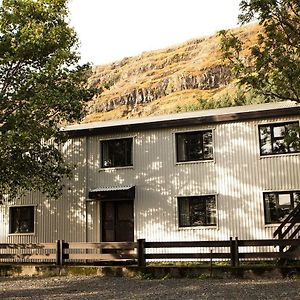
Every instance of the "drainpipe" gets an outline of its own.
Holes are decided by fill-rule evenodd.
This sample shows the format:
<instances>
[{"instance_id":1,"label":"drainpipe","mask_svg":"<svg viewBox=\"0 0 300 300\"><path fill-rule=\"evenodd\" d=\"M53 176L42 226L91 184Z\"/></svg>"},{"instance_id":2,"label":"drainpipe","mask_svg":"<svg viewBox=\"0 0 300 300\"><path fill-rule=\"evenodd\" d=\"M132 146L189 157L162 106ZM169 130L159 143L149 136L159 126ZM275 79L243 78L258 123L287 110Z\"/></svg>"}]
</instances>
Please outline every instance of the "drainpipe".
<instances>
[{"instance_id":1,"label":"drainpipe","mask_svg":"<svg viewBox=\"0 0 300 300\"><path fill-rule=\"evenodd\" d=\"M85 211L86 216L85 220L86 224L86 236L85 238L87 243L88 241L88 202L87 200L89 196L89 165L88 161L89 157L89 138L87 135L85 138L85 195L86 193L85 200L85 207L86 213Z\"/></svg>"}]
</instances>

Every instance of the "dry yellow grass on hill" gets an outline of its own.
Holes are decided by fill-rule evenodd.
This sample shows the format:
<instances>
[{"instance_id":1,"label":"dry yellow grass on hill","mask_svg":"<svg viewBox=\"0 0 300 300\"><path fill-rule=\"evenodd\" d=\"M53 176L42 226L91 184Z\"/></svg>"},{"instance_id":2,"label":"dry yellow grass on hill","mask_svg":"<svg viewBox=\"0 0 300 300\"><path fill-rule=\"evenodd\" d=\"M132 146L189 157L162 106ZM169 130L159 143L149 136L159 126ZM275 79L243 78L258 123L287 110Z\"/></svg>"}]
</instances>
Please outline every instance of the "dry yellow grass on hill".
<instances>
[{"instance_id":1,"label":"dry yellow grass on hill","mask_svg":"<svg viewBox=\"0 0 300 300\"><path fill-rule=\"evenodd\" d=\"M194 39L172 47L155 51L145 52L138 56L125 58L114 63L95 67L89 81L90 85L98 87L104 87L103 93L89 102L87 115L83 122L88 122L104 120L173 113L183 108L187 109L195 107L201 98L213 101L227 94L233 94L236 90L236 86L231 77L229 67L222 61L220 49L220 38L217 34L207 37ZM255 43L259 29L259 25L253 24L232 30L247 44L251 46ZM247 56L248 52L241 55Z\"/></svg>"}]
</instances>

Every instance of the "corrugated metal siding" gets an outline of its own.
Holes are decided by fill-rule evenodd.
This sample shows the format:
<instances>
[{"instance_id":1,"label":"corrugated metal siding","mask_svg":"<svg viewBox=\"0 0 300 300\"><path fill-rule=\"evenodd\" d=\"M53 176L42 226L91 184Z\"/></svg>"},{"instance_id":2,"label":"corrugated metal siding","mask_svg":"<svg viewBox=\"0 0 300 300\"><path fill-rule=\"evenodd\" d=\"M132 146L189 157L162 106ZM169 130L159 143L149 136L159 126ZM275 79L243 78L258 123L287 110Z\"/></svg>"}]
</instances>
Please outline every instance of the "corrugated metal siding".
<instances>
[{"instance_id":1,"label":"corrugated metal siding","mask_svg":"<svg viewBox=\"0 0 300 300\"><path fill-rule=\"evenodd\" d=\"M243 122L221 123L211 126L197 126L185 128L164 129L124 134L117 133L100 137L96 136L68 141L63 150L69 161L76 164L74 180L67 183L63 198L59 200L48 200L37 193L21 200L17 203L37 204L37 233L33 236L11 236L7 239L8 225L7 217L8 207L2 204L0 217L5 221L0 230L0 241L21 242L45 242L60 239L71 241L100 241L100 205L97 201L85 203L88 191L99 187L136 186L136 197L134 201L135 221L135 238L145 238L149 241L176 240L221 240L236 236L240 239L256 239L271 238L276 226L265 226L262 192L269 190L279 190L300 189L300 155L286 155L261 158L259 154L258 125L263 123L290 120L296 118L283 118L279 119ZM213 193L217 199L217 218L217 227L178 228L177 196L205 195ZM199 129L212 129L214 133L214 160L206 162L175 164L175 132L197 130ZM100 139L127 137L134 137L134 164L133 168L100 169ZM86 232L86 219L88 223Z\"/></svg>"},{"instance_id":2,"label":"corrugated metal siding","mask_svg":"<svg viewBox=\"0 0 300 300\"><path fill-rule=\"evenodd\" d=\"M154 241L169 240L204 240L227 239L231 236L237 236L241 239L270 238L276 226L265 226L262 192L268 190L277 190L300 189L299 155L285 155L260 158L258 136L258 123L270 122L270 120L262 120L258 122L237 122L220 124L211 126L139 132L123 135L110 135L90 138L90 165L91 173L89 187L93 188L111 186L136 185L135 214L135 237ZM214 228L178 228L177 196L202 195L205 194L216 194L217 198L218 218L218 226ZM214 161L182 164L175 164L175 132L208 128L214 129ZM134 168L99 170L100 166L99 144L101 139L134 136ZM274 121L284 121L289 119L282 118Z\"/></svg>"},{"instance_id":3,"label":"corrugated metal siding","mask_svg":"<svg viewBox=\"0 0 300 300\"><path fill-rule=\"evenodd\" d=\"M86 241L86 209L85 205L86 193L86 172L85 163L86 159L85 148L85 138L81 139L75 139L66 143L63 149L67 159L71 164L76 165L74 173L74 178L70 181L66 179L65 188L62 197L56 200L49 199L40 193L31 193L19 199L0 205L0 215L4 219L4 223L1 222L0 235L1 242L22 243L52 242L58 239L64 239L70 241ZM35 229L35 234L8 235L9 228L8 219L8 212L9 206L18 205L35 205L36 210Z\"/></svg>"}]
</instances>

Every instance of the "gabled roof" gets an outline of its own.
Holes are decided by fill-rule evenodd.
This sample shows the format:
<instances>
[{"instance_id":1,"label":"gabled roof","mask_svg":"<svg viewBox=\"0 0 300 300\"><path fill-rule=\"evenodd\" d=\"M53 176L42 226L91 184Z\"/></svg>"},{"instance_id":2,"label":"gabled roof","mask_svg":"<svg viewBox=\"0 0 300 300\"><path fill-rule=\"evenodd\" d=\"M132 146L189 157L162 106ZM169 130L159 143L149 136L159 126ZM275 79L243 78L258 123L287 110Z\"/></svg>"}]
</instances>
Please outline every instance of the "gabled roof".
<instances>
[{"instance_id":1,"label":"gabled roof","mask_svg":"<svg viewBox=\"0 0 300 300\"><path fill-rule=\"evenodd\" d=\"M276 117L296 115L300 115L300 105L291 101L287 101L283 102L279 102L241 106L204 110L189 112L141 118L124 119L109 121L64 126L61 130L67 133L71 136L81 136L121 132L126 132L146 130L160 128L165 128L213 123L246 120Z\"/></svg>"}]
</instances>

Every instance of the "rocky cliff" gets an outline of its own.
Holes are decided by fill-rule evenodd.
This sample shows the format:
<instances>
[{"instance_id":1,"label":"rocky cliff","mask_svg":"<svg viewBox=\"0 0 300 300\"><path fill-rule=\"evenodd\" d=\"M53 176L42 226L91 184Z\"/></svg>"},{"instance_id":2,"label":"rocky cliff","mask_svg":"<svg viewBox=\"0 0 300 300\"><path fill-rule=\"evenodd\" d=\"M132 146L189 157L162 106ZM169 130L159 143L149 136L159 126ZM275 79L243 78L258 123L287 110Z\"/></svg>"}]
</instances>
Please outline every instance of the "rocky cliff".
<instances>
[{"instance_id":1,"label":"rocky cliff","mask_svg":"<svg viewBox=\"0 0 300 300\"><path fill-rule=\"evenodd\" d=\"M229 68L222 60L219 48L220 38L216 35L210 37L195 39L182 44L165 49L143 53L139 56L126 58L111 64L94 67L89 82L91 86L103 87L104 91L88 103L88 113L85 122L161 114L176 112L182 105L194 105L200 98L215 99L233 90L235 85L232 80ZM236 34L247 43L254 43L258 29L257 24L234 30Z\"/></svg>"}]
</instances>

